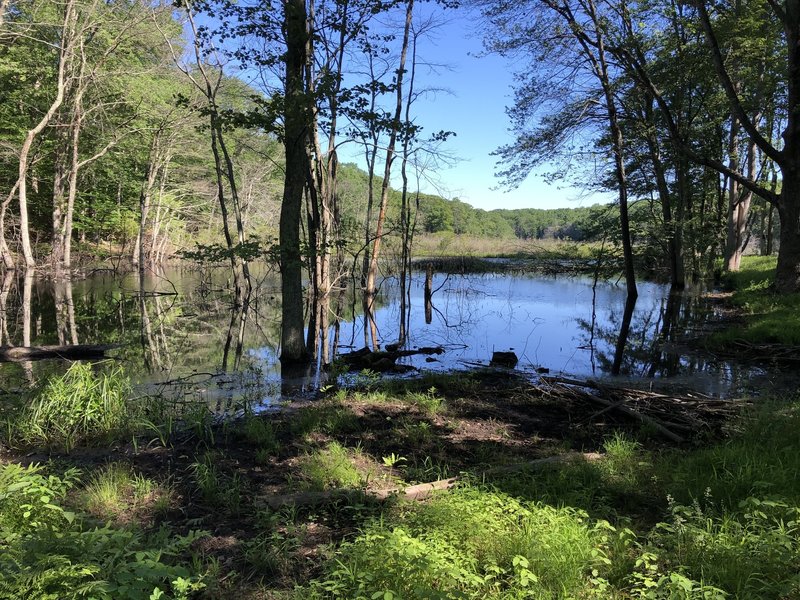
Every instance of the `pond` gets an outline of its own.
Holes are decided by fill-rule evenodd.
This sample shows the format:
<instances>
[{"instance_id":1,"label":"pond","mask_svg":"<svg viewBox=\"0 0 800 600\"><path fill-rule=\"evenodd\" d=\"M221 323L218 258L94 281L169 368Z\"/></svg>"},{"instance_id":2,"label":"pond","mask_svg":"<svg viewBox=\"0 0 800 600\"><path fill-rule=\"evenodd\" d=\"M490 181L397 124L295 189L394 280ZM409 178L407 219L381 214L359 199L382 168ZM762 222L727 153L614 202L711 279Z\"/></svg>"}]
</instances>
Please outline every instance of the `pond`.
<instances>
[{"instance_id":1,"label":"pond","mask_svg":"<svg viewBox=\"0 0 800 600\"><path fill-rule=\"evenodd\" d=\"M200 270L178 267L148 275L141 290L137 274L119 275L103 269L69 281L9 275L0 284L0 345L97 344L123 344L112 355L122 361L133 380L143 388L204 399L224 410L244 395L263 406L273 405L283 396L318 389L325 375L312 368L302 377L281 375L279 362L280 318L280 285L276 273L261 273L247 309L233 309L225 270ZM429 316L424 309L424 272L413 273L408 347L436 346L445 350L436 356L417 355L400 360L418 369L449 370L489 364L493 351L513 351L520 359L517 369L534 377L543 372L581 378L609 376L625 305L625 287L612 281L593 282L591 277L546 276L526 272L455 275L435 274ZM770 374L760 368L712 358L690 350L681 340L702 335L714 315L696 294L670 295L667 285L642 282L619 372L626 378L648 378L720 396L763 388ZM364 322L359 295L351 288L342 295L337 351L346 352L365 346ZM375 316L381 345L396 342L400 318L398 281L388 277L382 283ZM65 367L58 360L27 363L0 363L0 387L7 389L29 385Z\"/></svg>"}]
</instances>

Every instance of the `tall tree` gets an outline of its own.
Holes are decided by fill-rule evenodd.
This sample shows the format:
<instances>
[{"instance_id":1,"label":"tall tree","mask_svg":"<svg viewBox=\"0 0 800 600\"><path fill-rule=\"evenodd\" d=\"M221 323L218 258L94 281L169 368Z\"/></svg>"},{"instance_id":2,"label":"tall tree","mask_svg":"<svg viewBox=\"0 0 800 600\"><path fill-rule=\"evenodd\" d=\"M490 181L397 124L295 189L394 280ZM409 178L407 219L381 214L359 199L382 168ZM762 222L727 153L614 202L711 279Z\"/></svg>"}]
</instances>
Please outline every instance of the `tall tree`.
<instances>
[{"instance_id":1,"label":"tall tree","mask_svg":"<svg viewBox=\"0 0 800 600\"><path fill-rule=\"evenodd\" d=\"M521 75L515 105L511 110L514 115L516 142L500 150L500 155L513 165L504 172L511 183L516 183L526 176L532 167L552 158L551 150L561 150L566 140L562 126L574 131L585 126L584 116L592 108L601 103L617 188L626 283L629 298L637 297L628 211L628 187L625 167L624 140L619 118L613 69L607 47L607 15L601 13L595 0L532 0L524 3L486 3L484 13L493 25L487 41L489 49L506 55L523 53L539 64L525 75ZM560 105L552 114L551 120L532 132L528 127L530 117L544 107L552 108L554 97L536 87L549 85L542 80L560 78L559 85L547 88L565 91L568 98L577 98L577 103L568 102L564 111L564 96L555 101ZM585 87L592 79L596 84L586 92Z\"/></svg>"}]
</instances>

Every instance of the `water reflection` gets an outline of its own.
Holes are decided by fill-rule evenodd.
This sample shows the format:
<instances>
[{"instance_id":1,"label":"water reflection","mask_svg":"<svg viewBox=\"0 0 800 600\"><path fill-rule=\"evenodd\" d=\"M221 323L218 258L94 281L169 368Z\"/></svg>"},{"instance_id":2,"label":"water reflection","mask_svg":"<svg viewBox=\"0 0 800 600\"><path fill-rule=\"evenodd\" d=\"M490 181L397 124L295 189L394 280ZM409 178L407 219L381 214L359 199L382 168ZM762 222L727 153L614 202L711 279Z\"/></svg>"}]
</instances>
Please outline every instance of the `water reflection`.
<instances>
[{"instance_id":1,"label":"water reflection","mask_svg":"<svg viewBox=\"0 0 800 600\"><path fill-rule=\"evenodd\" d=\"M764 374L757 370L692 354L675 342L710 318L694 296L669 293L668 287L642 282L638 302L627 310L627 336L619 335L626 322L625 289L608 282L593 282L591 278L546 277L526 274L448 275L415 271L409 291L410 311L400 315L399 287L394 279L384 280L371 318L363 313L361 291L352 286L336 290L331 299L331 322L323 348L325 357L366 346L377 347L397 342L401 317L407 326L406 348L440 346L446 350L439 356L407 356L399 362L425 369L448 369L488 363L493 351L514 351L520 358L519 368L534 372L537 368L577 376L601 376L617 368L629 377L677 378L690 376L702 391L722 394L741 381ZM197 394L219 406L229 406L241 395L266 402L316 388L322 383L318 364L304 369L282 369L277 358L280 353L280 286L276 274L263 273L258 284L238 302L226 288L227 272L176 269L161 273L148 272L116 277L104 271L82 279L36 280L33 274L6 274L0 283L0 345L88 344L123 343L117 355L138 383L164 391L168 382L173 394ZM29 383L65 366L56 361L23 364L0 364L0 381L14 385Z\"/></svg>"}]
</instances>

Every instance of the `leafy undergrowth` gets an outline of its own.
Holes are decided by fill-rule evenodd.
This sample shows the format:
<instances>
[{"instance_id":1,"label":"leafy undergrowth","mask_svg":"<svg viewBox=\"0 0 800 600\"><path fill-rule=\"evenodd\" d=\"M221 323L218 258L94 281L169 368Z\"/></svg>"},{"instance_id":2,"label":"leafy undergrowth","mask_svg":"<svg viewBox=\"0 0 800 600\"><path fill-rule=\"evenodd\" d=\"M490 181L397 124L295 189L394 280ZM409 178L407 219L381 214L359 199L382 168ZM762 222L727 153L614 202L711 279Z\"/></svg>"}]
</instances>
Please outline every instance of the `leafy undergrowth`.
<instances>
[{"instance_id":1,"label":"leafy undergrowth","mask_svg":"<svg viewBox=\"0 0 800 600\"><path fill-rule=\"evenodd\" d=\"M605 460L556 467L488 482L465 484L424 504L399 504L367 525L359 535L339 546L320 578L294 592L296 598L571 598L757 599L800 598L800 445L796 433L800 424L800 403L787 408L772 407L746 423L746 429L730 441L699 451L650 454L637 444L618 435L607 441Z\"/></svg>"},{"instance_id":2,"label":"leafy undergrowth","mask_svg":"<svg viewBox=\"0 0 800 600\"><path fill-rule=\"evenodd\" d=\"M192 531L185 535L172 535L166 528L147 534L138 531L102 525L65 508L66 495L78 482L79 472L72 469L59 476L45 474L41 466L0 465L0 598L27 598L41 600L63 600L77 598L148 600L186 599L205 587L201 565L184 562L192 543L204 534ZM96 489L97 479L89 488Z\"/></svg>"},{"instance_id":3,"label":"leafy undergrowth","mask_svg":"<svg viewBox=\"0 0 800 600\"><path fill-rule=\"evenodd\" d=\"M744 315L744 325L733 326L712 336L709 342L712 347L723 348L733 342L741 342L758 345L769 344L777 344L790 346L800 344L800 294L777 294L771 288L774 278L777 261L775 257L743 257L740 271L736 273L726 273L724 280L725 285L734 292L730 302Z\"/></svg>"},{"instance_id":4,"label":"leafy undergrowth","mask_svg":"<svg viewBox=\"0 0 800 600\"><path fill-rule=\"evenodd\" d=\"M542 397L506 374L479 371L468 375L433 374L384 384L364 373L360 390L332 389L329 396L275 416L246 413L241 420L216 425L202 405L193 407L177 420L150 421L150 427L84 429L72 445L41 439L43 447L65 449L44 467L23 467L11 462L0 468L0 598L334 598L349 599L437 598L782 599L800 598L800 399L771 404L729 425L730 439L670 450L609 413L599 422L588 423L585 407L563 398ZM374 501L361 492L435 480L461 474L459 486L422 502ZM520 469L519 464L569 450L599 450L603 458ZM272 509L266 501L277 496L331 498L329 502ZM8 418L9 439L40 426L17 411ZM28 461L32 442L6 460ZM109 438L116 441L107 451L89 447ZM127 385L122 376L112 386L118 393ZM492 467L510 464L517 468L491 471ZM117 405L92 401L87 407Z\"/></svg>"}]
</instances>

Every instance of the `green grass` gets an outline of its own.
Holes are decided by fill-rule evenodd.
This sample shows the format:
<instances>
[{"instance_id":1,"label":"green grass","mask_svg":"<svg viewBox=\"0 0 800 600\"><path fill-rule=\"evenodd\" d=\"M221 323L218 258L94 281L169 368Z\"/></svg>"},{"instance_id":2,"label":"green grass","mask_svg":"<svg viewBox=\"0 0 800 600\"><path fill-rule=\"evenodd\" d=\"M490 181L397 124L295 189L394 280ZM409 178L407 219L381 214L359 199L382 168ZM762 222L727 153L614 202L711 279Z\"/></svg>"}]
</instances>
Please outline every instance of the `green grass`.
<instances>
[{"instance_id":1,"label":"green grass","mask_svg":"<svg viewBox=\"0 0 800 600\"><path fill-rule=\"evenodd\" d=\"M279 447L277 436L274 425L266 418L247 414L240 426L240 432L243 438L248 442L266 453L273 453L277 451Z\"/></svg>"},{"instance_id":2,"label":"green grass","mask_svg":"<svg viewBox=\"0 0 800 600\"><path fill-rule=\"evenodd\" d=\"M723 347L733 341L742 341L754 344L771 343L794 345L800 344L800 294L775 294L770 287L773 281L777 262L775 257L743 257L740 271L736 273L726 273L723 279L724 284L734 292L731 302L745 314L745 325L733 327L712 336L709 341L713 347Z\"/></svg>"},{"instance_id":3,"label":"green grass","mask_svg":"<svg viewBox=\"0 0 800 600\"><path fill-rule=\"evenodd\" d=\"M336 550L321 577L297 592L297 598L627 598L776 600L800 597L800 418L800 399L762 405L741 419L737 434L710 447L654 453L622 435L614 435L605 442L603 460L562 465L467 484L424 503L400 503L363 528L361 533Z\"/></svg>"},{"instance_id":4,"label":"green grass","mask_svg":"<svg viewBox=\"0 0 800 600\"><path fill-rule=\"evenodd\" d=\"M294 415L289 424L290 433L300 438L307 437L312 434L324 434L329 435L351 433L357 433L361 426L356 415L345 405L335 400L326 401L301 409Z\"/></svg>"},{"instance_id":5,"label":"green grass","mask_svg":"<svg viewBox=\"0 0 800 600\"><path fill-rule=\"evenodd\" d=\"M326 489L339 488L358 488L363 486L368 478L353 463L353 457L359 454L359 450L348 450L337 442L331 442L326 449L318 450L304 457L301 462L301 474L304 486L308 489L321 491Z\"/></svg>"},{"instance_id":6,"label":"green grass","mask_svg":"<svg viewBox=\"0 0 800 600\"><path fill-rule=\"evenodd\" d=\"M243 483L240 476L237 472L229 473L220 471L219 455L213 451L207 451L196 461L191 465L192 477L201 502L207 506L222 509L232 515L238 515L242 509L242 503L245 496Z\"/></svg>"},{"instance_id":7,"label":"green grass","mask_svg":"<svg viewBox=\"0 0 800 600\"><path fill-rule=\"evenodd\" d=\"M9 445L44 447L63 450L69 453L77 444L104 443L129 437L134 430L138 417L138 411L128 403L130 381L119 366L97 371L91 364L76 361L63 376L50 379L31 401L6 420L6 429Z\"/></svg>"},{"instance_id":8,"label":"green grass","mask_svg":"<svg viewBox=\"0 0 800 600\"><path fill-rule=\"evenodd\" d=\"M82 504L89 513L104 520L110 519L119 520L130 517L133 512L147 510L157 513L165 511L169 507L173 494L170 488L147 478L140 474L134 473L130 466L122 463L112 463L92 475L81 495Z\"/></svg>"}]
</instances>

